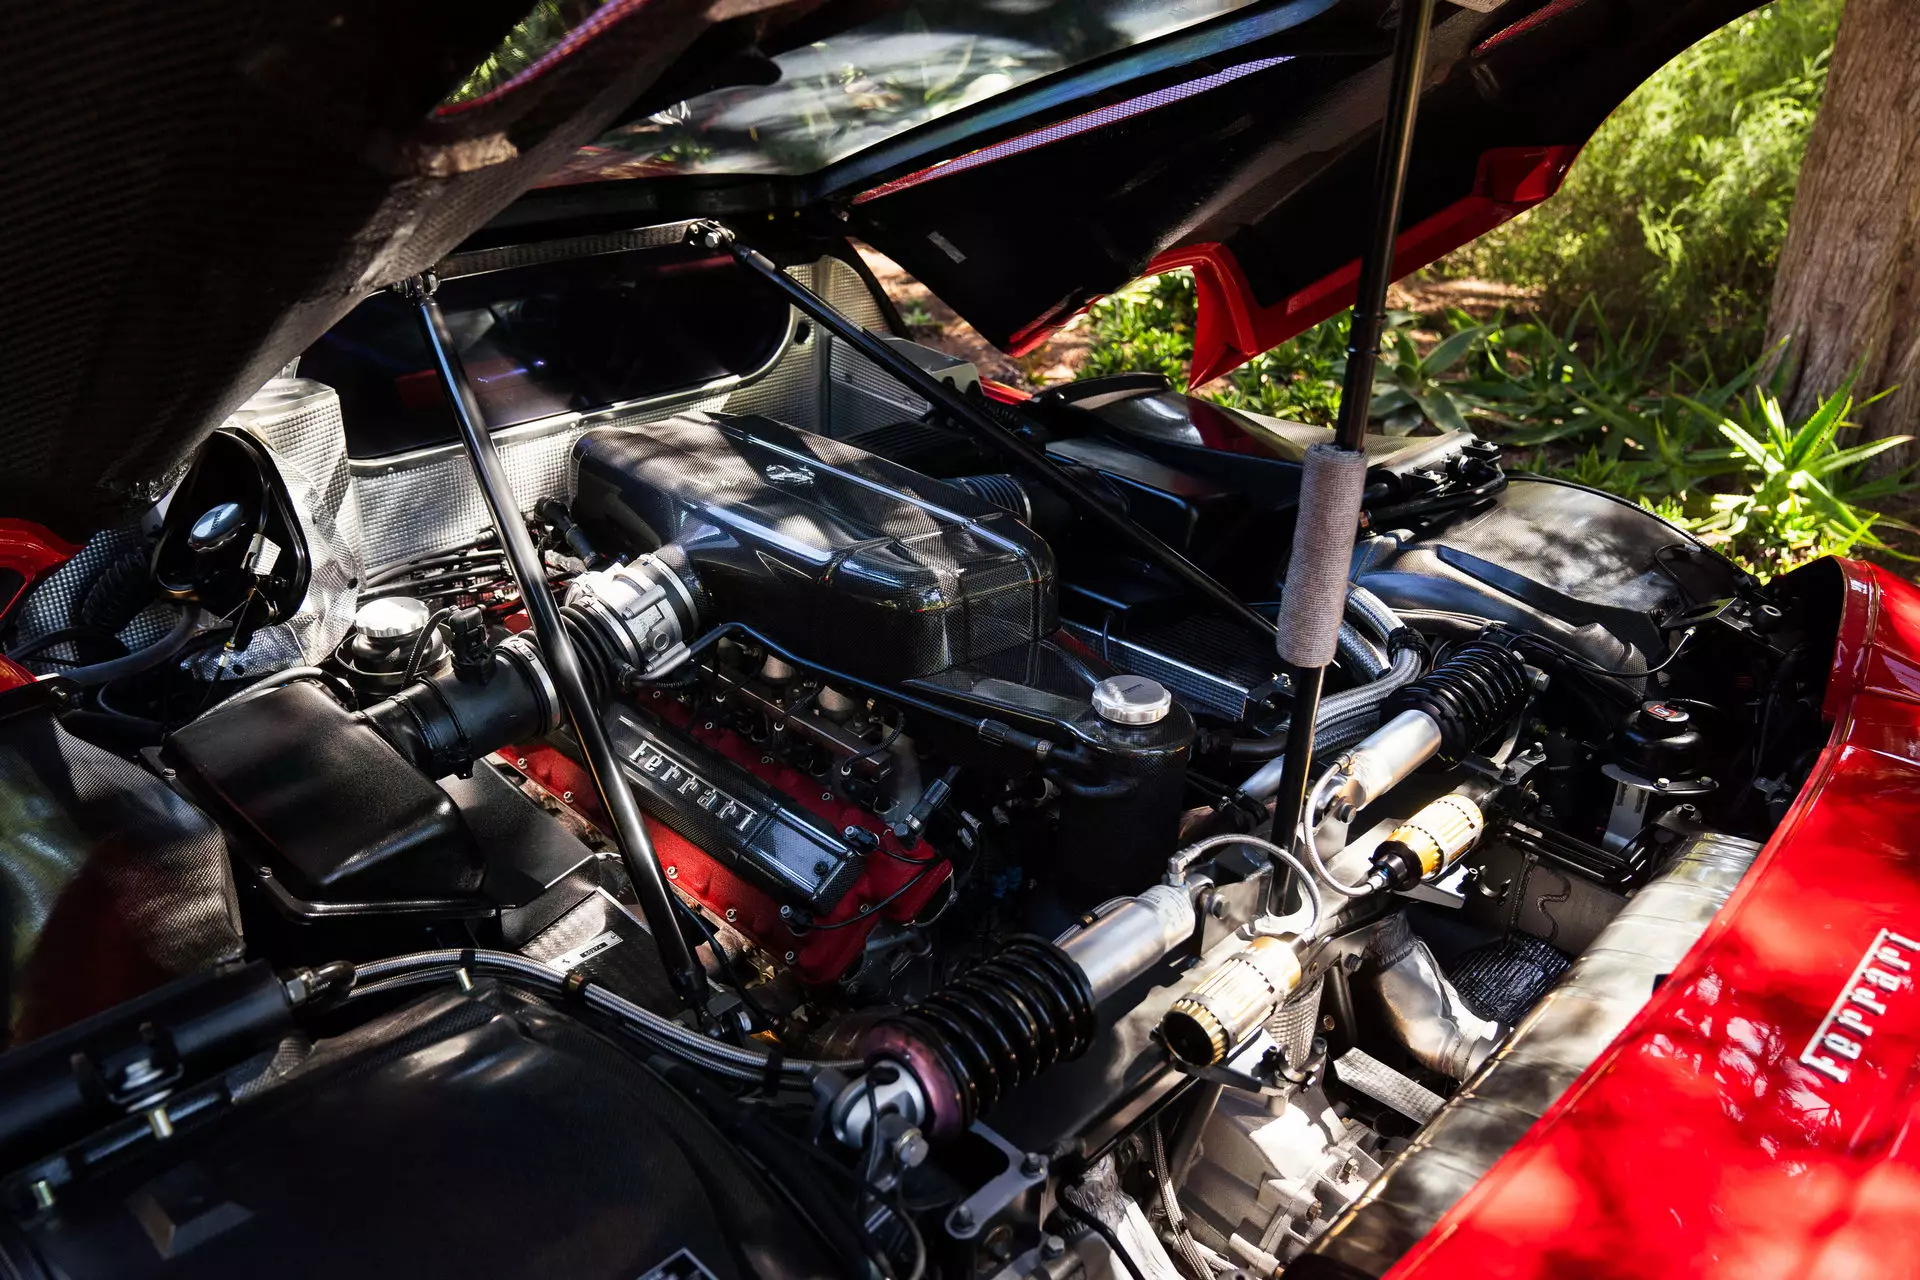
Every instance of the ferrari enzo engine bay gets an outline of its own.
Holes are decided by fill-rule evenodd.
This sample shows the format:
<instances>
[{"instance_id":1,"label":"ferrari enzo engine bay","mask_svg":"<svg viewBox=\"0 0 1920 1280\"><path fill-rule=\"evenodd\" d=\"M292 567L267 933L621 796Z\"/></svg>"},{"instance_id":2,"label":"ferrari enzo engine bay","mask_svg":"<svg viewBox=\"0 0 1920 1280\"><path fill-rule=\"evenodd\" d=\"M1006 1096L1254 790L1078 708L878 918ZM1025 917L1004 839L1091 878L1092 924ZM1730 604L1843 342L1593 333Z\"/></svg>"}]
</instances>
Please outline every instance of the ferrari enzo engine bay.
<instances>
[{"instance_id":1,"label":"ferrari enzo engine bay","mask_svg":"<svg viewBox=\"0 0 1920 1280\"><path fill-rule=\"evenodd\" d=\"M339 1261L419 1249L472 1275L1379 1276L1573 1083L1698 937L1796 793L1825 737L1819 709L1836 588L1819 566L1765 587L1656 516L1596 491L1504 470L1497 448L1466 434L1373 437L1344 581L1284 582L1310 429L1225 410L1130 375L1013 400L939 353L868 333L940 386L918 383L787 304L709 242L639 237L616 253L553 244L501 262L443 262L436 297L374 295L215 434L143 521L102 534L32 593L4 647L46 678L4 696L0 775L35 853L11 890L48 905L14 963L0 1130L16 1274L260 1275L291 1249ZM1344 592L1336 655L1313 723L1298 724L1272 621L1289 589ZM780 269L870 332L885 305L849 262L827 256ZM1275 820L1299 735L1313 743L1299 831ZM506 504L499 524L455 434L472 417Z\"/></svg>"}]
</instances>

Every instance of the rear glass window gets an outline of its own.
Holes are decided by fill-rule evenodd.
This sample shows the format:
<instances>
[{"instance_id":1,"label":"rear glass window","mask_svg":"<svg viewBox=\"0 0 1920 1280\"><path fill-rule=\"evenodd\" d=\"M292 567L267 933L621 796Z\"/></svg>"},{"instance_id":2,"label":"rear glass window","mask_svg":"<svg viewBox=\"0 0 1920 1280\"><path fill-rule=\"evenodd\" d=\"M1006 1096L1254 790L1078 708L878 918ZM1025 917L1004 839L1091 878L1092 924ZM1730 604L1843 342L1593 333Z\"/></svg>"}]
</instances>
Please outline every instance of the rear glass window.
<instances>
[{"instance_id":1,"label":"rear glass window","mask_svg":"<svg viewBox=\"0 0 1920 1280\"><path fill-rule=\"evenodd\" d=\"M1246 0L915 0L865 24L776 57L777 82L712 91L648 117L617 126L580 151L548 184L688 174L801 174L818 170L897 134L1083 62L1160 37L1242 7Z\"/></svg>"},{"instance_id":2,"label":"rear glass window","mask_svg":"<svg viewBox=\"0 0 1920 1280\"><path fill-rule=\"evenodd\" d=\"M757 371L779 354L790 316L786 302L732 261L677 247L612 254L523 267L443 281L438 296L490 428L497 430L561 414L665 395ZM378 457L458 440L452 413L413 308L393 294L370 296L302 355L299 372L339 391L352 456Z\"/></svg>"}]
</instances>

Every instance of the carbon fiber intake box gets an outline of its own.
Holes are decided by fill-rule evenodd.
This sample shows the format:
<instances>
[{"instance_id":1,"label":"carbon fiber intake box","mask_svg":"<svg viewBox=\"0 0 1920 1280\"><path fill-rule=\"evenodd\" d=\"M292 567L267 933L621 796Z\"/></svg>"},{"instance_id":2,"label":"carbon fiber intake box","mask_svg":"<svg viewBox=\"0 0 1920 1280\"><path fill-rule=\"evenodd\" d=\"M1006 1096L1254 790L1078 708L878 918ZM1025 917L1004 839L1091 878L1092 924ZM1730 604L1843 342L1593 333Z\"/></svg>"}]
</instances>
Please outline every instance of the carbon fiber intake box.
<instances>
[{"instance_id":1,"label":"carbon fiber intake box","mask_svg":"<svg viewBox=\"0 0 1920 1280\"><path fill-rule=\"evenodd\" d=\"M950 484L926 477L852 447L766 419L693 413L641 427L591 430L575 445L576 485L573 514L607 551L629 556L677 543L696 579L702 627L729 621L749 624L814 662L884 682L926 676L1034 641L1057 626L1057 593L1052 555L1043 540L1009 513Z\"/></svg>"}]
</instances>

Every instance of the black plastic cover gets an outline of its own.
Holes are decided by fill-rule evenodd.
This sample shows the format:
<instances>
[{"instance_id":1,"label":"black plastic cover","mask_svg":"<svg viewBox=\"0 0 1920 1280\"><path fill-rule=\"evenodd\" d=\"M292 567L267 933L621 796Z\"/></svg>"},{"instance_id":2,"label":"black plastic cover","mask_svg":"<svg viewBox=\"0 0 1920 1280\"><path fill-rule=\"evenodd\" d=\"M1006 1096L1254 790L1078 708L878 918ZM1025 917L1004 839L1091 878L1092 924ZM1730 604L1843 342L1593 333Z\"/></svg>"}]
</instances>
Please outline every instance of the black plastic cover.
<instances>
[{"instance_id":1,"label":"black plastic cover","mask_svg":"<svg viewBox=\"0 0 1920 1280\"><path fill-rule=\"evenodd\" d=\"M397 753L377 732L351 715L315 682L299 681L212 712L172 735L165 754L197 793L241 827L271 859L274 872L290 892L303 900L362 901L379 898L438 899L473 892L482 876L476 851L451 799Z\"/></svg>"},{"instance_id":2,"label":"black plastic cover","mask_svg":"<svg viewBox=\"0 0 1920 1280\"><path fill-rule=\"evenodd\" d=\"M688 414L655 425L591 431L577 443L578 485L573 514L605 546L630 555L677 542L699 584L704 622L739 621L763 630L814 662L853 670L872 680L919 677L1036 640L1057 625L1053 558L1044 541L1005 510L951 485L923 476L855 448L761 418Z\"/></svg>"},{"instance_id":3,"label":"black plastic cover","mask_svg":"<svg viewBox=\"0 0 1920 1280\"><path fill-rule=\"evenodd\" d=\"M371 1276L651 1280L655 1277L829 1276L848 1273L823 1255L813 1232L711 1123L635 1058L580 1023L530 999L484 986L471 994L438 994L332 1040L322 1041L287 1073L274 1068L230 1079L238 1103L183 1121L167 1142L139 1138L59 1188L56 1204L0 1234L0 1274L124 1280Z\"/></svg>"},{"instance_id":4,"label":"black plastic cover","mask_svg":"<svg viewBox=\"0 0 1920 1280\"><path fill-rule=\"evenodd\" d=\"M1399 542L1383 537L1377 550L1365 543L1353 578L1398 611L1464 615L1498 621L1517 629L1546 634L1578 649L1594 662L1630 668L1641 660L1665 655L1662 621L1695 604L1735 595L1745 580L1739 569L1688 534L1629 500L1574 484L1532 475L1516 475L1486 510L1453 522L1434 534Z\"/></svg>"}]
</instances>

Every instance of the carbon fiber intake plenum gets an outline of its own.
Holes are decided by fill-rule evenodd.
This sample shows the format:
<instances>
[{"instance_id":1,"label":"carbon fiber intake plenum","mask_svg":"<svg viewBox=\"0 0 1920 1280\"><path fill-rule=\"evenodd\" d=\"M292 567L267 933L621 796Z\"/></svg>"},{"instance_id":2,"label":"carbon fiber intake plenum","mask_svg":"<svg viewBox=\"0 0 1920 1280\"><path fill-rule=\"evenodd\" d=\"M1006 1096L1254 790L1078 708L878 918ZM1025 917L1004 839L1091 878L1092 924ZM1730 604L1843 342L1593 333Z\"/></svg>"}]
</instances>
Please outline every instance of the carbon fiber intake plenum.
<instances>
[{"instance_id":1,"label":"carbon fiber intake plenum","mask_svg":"<svg viewBox=\"0 0 1920 1280\"><path fill-rule=\"evenodd\" d=\"M957 486L925 477L848 445L760 418L689 414L643 428L591 430L576 444L577 488L571 513L607 550L627 556L675 543L685 556L678 573L704 593L698 611L710 619L746 624L818 663L885 683L925 677L1033 643L1058 627L1054 565L1048 545L1009 511Z\"/></svg>"}]
</instances>

